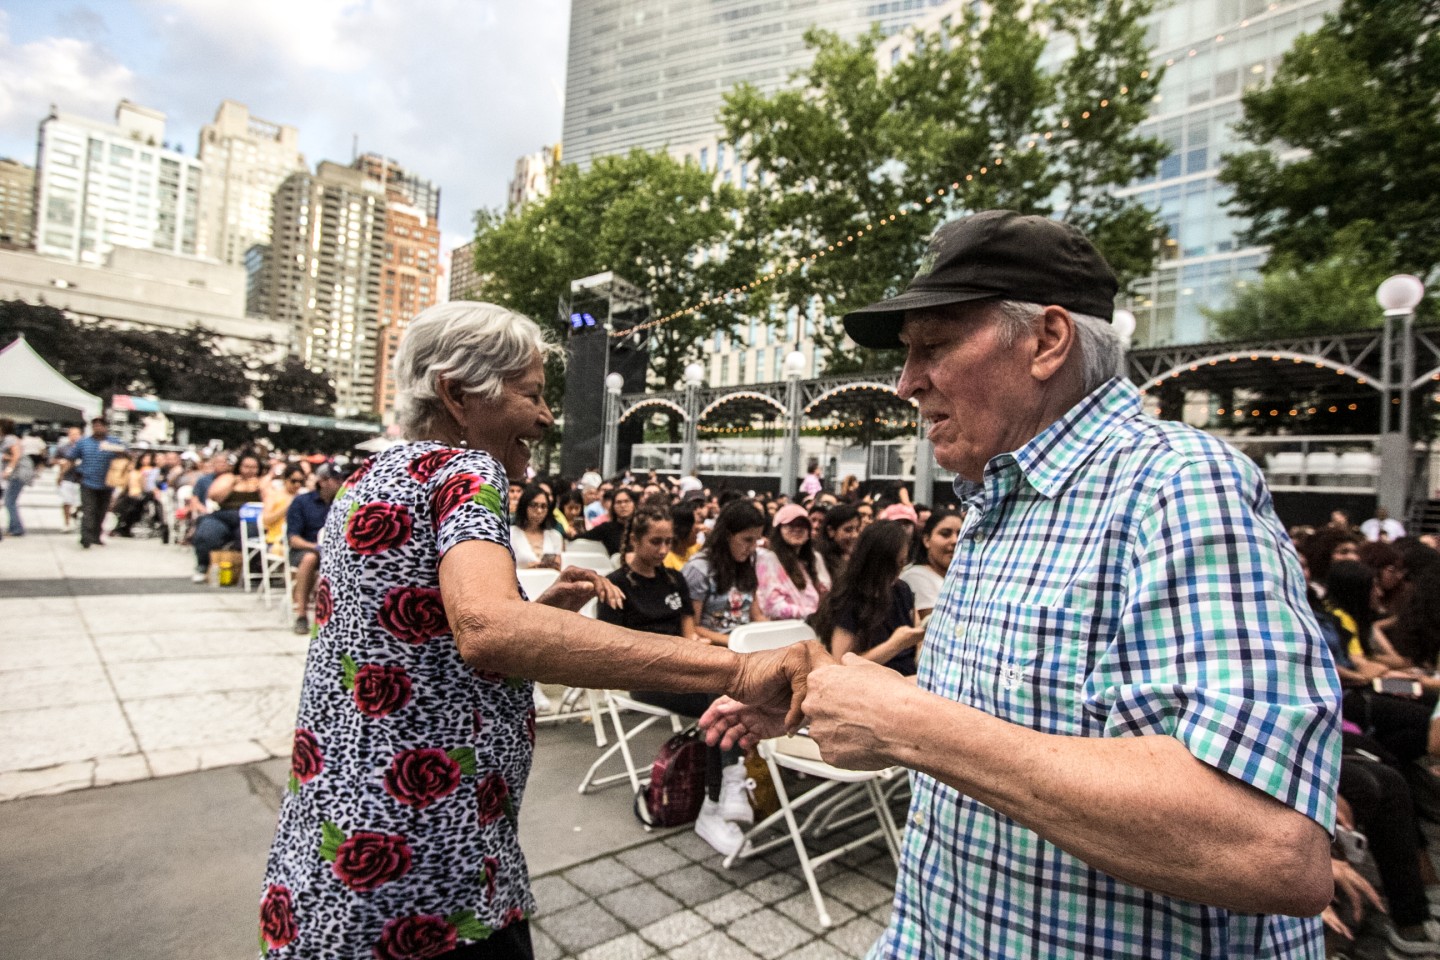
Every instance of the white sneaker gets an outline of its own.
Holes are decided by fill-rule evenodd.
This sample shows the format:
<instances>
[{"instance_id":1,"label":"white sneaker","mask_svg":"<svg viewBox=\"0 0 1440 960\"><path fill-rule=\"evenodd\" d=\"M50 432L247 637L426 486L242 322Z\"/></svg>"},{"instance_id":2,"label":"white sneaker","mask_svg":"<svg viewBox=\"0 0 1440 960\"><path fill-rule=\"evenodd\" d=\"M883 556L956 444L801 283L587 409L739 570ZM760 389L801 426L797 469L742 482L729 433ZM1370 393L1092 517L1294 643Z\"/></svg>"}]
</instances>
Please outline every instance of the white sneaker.
<instances>
[{"instance_id":1,"label":"white sneaker","mask_svg":"<svg viewBox=\"0 0 1440 960\"><path fill-rule=\"evenodd\" d=\"M718 852L727 857L739 852L745 843L744 833L738 825L722 817L720 805L707 797L704 801L695 825L695 833Z\"/></svg>"},{"instance_id":2,"label":"white sneaker","mask_svg":"<svg viewBox=\"0 0 1440 960\"><path fill-rule=\"evenodd\" d=\"M552 711L554 704L538 683L533 686L533 702L537 713L548 713Z\"/></svg>"},{"instance_id":3,"label":"white sneaker","mask_svg":"<svg viewBox=\"0 0 1440 960\"><path fill-rule=\"evenodd\" d=\"M723 777L718 807L721 816L728 821L740 824L754 824L754 812L748 794L755 786L754 780L748 779L743 759L721 771Z\"/></svg>"},{"instance_id":4,"label":"white sneaker","mask_svg":"<svg viewBox=\"0 0 1440 960\"><path fill-rule=\"evenodd\" d=\"M1404 960L1411 957L1440 957L1440 938L1436 938L1439 932L1432 923L1427 921L1423 926L1423 933L1421 937L1412 939L1402 936L1392 924L1387 931L1388 950L1387 955L1395 960Z\"/></svg>"},{"instance_id":5,"label":"white sneaker","mask_svg":"<svg viewBox=\"0 0 1440 960\"><path fill-rule=\"evenodd\" d=\"M193 583L197 583L198 584L206 582L208 575L208 570L196 570L192 575L191 579Z\"/></svg>"}]
</instances>

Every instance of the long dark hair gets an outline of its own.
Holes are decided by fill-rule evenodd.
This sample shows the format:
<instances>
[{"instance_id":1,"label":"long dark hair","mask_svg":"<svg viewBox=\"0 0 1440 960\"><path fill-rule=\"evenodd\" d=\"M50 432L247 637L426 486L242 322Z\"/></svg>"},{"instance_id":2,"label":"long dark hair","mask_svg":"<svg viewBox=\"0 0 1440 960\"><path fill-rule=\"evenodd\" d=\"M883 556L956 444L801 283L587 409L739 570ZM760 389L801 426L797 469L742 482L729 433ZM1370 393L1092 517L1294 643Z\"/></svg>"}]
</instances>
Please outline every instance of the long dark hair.
<instances>
[{"instance_id":1,"label":"long dark hair","mask_svg":"<svg viewBox=\"0 0 1440 960\"><path fill-rule=\"evenodd\" d=\"M842 551L832 538L832 532L860 515L858 507L851 503L840 503L828 509L822 521L820 541L816 548L823 558L832 578L837 578L845 563L845 559Z\"/></svg>"},{"instance_id":2,"label":"long dark hair","mask_svg":"<svg viewBox=\"0 0 1440 960\"><path fill-rule=\"evenodd\" d=\"M797 549L793 547L785 540L781 528L776 528L773 536L769 541L770 547L787 575L799 590L804 590L808 583L816 583L815 549L811 537L807 536L806 542Z\"/></svg>"},{"instance_id":3,"label":"long dark hair","mask_svg":"<svg viewBox=\"0 0 1440 960\"><path fill-rule=\"evenodd\" d=\"M906 548L911 535L904 525L895 521L875 521L861 533L851 557L835 580L831 591L822 602L820 610L820 635L828 647L840 611L853 611L857 625L856 638L862 650L872 646L872 635L881 624L890 607L895 584L901 573L900 552Z\"/></svg>"},{"instance_id":4,"label":"long dark hair","mask_svg":"<svg viewBox=\"0 0 1440 960\"><path fill-rule=\"evenodd\" d=\"M549 529L554 525L553 514L554 503L552 498L542 487L533 483L524 487L517 505L514 521L516 526L523 530L527 527L529 506L539 497L545 497L549 503L550 508L540 526L541 531Z\"/></svg>"},{"instance_id":5,"label":"long dark hair","mask_svg":"<svg viewBox=\"0 0 1440 960\"><path fill-rule=\"evenodd\" d=\"M1348 614L1355 622L1358 640L1363 651L1368 655L1372 651L1371 635L1374 618L1372 599L1374 575L1370 568L1357 561L1341 561L1331 564L1326 581L1326 598L1332 607Z\"/></svg>"},{"instance_id":6,"label":"long dark hair","mask_svg":"<svg viewBox=\"0 0 1440 960\"><path fill-rule=\"evenodd\" d=\"M717 592L727 592L734 587L744 591L754 591L757 587L756 571L753 557L744 563L737 563L730 549L730 542L733 537L746 530L764 528L766 521L760 511L747 500L737 500L722 508L713 528L707 536L702 552L707 556Z\"/></svg>"},{"instance_id":7,"label":"long dark hair","mask_svg":"<svg viewBox=\"0 0 1440 960\"><path fill-rule=\"evenodd\" d=\"M1423 567L1413 579L1412 588L1394 621L1387 631L1387 636L1397 651L1417 666L1434 667L1440 658L1440 565L1431 564Z\"/></svg>"}]
</instances>

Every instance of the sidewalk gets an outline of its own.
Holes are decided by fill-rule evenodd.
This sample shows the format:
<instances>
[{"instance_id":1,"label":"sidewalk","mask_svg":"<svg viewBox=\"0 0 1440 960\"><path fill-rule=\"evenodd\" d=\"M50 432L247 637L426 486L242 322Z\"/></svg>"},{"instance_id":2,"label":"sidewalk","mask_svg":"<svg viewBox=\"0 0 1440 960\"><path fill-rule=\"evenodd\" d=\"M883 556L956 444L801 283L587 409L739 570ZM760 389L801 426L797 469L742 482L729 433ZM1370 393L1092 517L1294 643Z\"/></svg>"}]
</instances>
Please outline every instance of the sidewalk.
<instances>
[{"instance_id":1,"label":"sidewalk","mask_svg":"<svg viewBox=\"0 0 1440 960\"><path fill-rule=\"evenodd\" d=\"M81 550L77 535L63 534L52 473L25 491L21 504L28 535L0 541L0 720L8 734L0 743L0 801L288 756L308 638L293 636L278 606L266 611L258 598L235 588L218 589L190 584L193 553L147 540L107 539L105 547Z\"/></svg>"}]
</instances>

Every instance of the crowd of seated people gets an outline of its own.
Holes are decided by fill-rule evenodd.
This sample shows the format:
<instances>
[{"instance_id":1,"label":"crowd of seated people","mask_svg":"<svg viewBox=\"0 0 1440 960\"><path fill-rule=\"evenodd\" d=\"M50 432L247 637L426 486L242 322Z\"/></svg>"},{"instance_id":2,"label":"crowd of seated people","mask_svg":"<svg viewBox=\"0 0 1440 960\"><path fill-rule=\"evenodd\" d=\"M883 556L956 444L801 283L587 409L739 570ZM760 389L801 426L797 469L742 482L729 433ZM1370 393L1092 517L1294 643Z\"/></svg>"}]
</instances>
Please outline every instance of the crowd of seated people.
<instances>
[{"instance_id":1,"label":"crowd of seated people","mask_svg":"<svg viewBox=\"0 0 1440 960\"><path fill-rule=\"evenodd\" d=\"M1370 524L1364 533L1338 510L1325 527L1291 529L1307 582L1309 600L1335 663L1342 691L1343 750L1339 791L1339 824L1331 860L1337 898L1324 915L1333 940L1341 946L1355 937L1358 923L1370 906L1386 911L1390 921L1384 932L1390 957L1440 956L1440 885L1420 821L1440 822L1440 781L1429 767L1430 757L1440 751L1440 720L1435 719L1440 680L1436 675L1440 638L1440 552L1433 536L1388 538L1396 524ZM1372 887L1357 866L1373 864L1380 888Z\"/></svg>"}]
</instances>

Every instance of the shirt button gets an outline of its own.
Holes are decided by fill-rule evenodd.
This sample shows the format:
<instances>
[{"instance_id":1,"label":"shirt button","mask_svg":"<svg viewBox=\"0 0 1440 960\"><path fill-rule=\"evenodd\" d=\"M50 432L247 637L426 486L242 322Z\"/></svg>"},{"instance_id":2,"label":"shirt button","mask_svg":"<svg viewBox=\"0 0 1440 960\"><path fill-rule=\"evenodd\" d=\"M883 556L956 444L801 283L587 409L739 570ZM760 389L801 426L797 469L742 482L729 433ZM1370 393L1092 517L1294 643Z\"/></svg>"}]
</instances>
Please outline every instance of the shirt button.
<instances>
[{"instance_id":1,"label":"shirt button","mask_svg":"<svg viewBox=\"0 0 1440 960\"><path fill-rule=\"evenodd\" d=\"M976 532L973 538L973 542L977 545L981 544L985 538L983 532Z\"/></svg>"},{"instance_id":2,"label":"shirt button","mask_svg":"<svg viewBox=\"0 0 1440 960\"><path fill-rule=\"evenodd\" d=\"M918 811L912 815L911 821L914 826L921 829L924 825L924 814Z\"/></svg>"}]
</instances>

